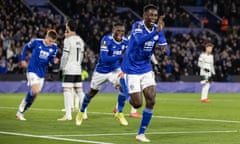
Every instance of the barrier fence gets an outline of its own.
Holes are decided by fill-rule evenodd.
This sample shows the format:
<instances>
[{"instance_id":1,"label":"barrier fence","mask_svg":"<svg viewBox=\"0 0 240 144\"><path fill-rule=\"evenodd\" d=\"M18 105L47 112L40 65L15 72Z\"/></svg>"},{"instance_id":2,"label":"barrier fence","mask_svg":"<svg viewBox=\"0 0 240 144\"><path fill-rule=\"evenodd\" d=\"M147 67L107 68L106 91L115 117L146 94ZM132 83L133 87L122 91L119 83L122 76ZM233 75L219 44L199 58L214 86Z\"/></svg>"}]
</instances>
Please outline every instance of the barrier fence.
<instances>
[{"instance_id":1,"label":"barrier fence","mask_svg":"<svg viewBox=\"0 0 240 144\"><path fill-rule=\"evenodd\" d=\"M201 92L201 84L198 82L160 82L162 83L157 83L156 89L158 93L197 93ZM24 93L28 90L27 81L1 81L0 84L0 93ZM211 86L209 91L212 93L240 93L240 83L226 83L212 82ZM62 91L61 82L55 82L57 81L52 82L46 81L42 90L42 93L61 93ZM105 83L100 90L100 92L109 93L113 93L118 92L110 83ZM83 82L83 88L84 92L88 92L89 90L90 82Z\"/></svg>"}]
</instances>

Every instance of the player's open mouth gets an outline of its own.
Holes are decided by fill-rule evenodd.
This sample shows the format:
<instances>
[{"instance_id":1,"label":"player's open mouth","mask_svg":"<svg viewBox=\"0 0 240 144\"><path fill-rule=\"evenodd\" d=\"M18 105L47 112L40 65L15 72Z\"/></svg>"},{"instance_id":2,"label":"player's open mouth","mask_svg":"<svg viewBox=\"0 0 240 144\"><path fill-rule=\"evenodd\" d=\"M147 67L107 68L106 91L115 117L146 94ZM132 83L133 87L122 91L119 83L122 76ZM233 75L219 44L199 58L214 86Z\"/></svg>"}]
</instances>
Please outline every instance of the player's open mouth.
<instances>
[{"instance_id":1,"label":"player's open mouth","mask_svg":"<svg viewBox=\"0 0 240 144\"><path fill-rule=\"evenodd\" d=\"M154 22L150 22L150 25L154 25L156 23Z\"/></svg>"}]
</instances>

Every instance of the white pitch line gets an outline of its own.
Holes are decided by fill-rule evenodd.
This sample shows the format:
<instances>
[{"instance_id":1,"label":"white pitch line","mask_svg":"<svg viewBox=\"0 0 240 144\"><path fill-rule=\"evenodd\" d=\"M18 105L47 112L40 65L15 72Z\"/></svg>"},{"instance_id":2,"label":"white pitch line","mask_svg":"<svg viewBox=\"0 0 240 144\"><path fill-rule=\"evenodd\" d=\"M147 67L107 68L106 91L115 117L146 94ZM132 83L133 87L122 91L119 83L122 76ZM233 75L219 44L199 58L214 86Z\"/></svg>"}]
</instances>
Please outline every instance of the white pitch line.
<instances>
[{"instance_id":1,"label":"white pitch line","mask_svg":"<svg viewBox=\"0 0 240 144\"><path fill-rule=\"evenodd\" d=\"M237 133L240 131L236 130L227 130L225 131L182 131L176 132L178 131L174 132L151 132L145 133L148 135L161 135L178 134L201 134L218 133ZM107 134L80 134L64 135L49 135L52 136L59 136L76 137L86 137L87 135L87 137L104 136L119 136L132 135L136 135L136 133L109 133Z\"/></svg>"},{"instance_id":2,"label":"white pitch line","mask_svg":"<svg viewBox=\"0 0 240 144\"><path fill-rule=\"evenodd\" d=\"M57 140L66 141L77 142L84 143L99 144L112 144L114 143L110 143L95 141L91 141L85 140L75 139L65 138L50 136L46 136L34 135L30 134L18 133L12 132L0 131L0 134L11 135L19 136L30 137L36 138L49 139Z\"/></svg>"},{"instance_id":3,"label":"white pitch line","mask_svg":"<svg viewBox=\"0 0 240 144\"><path fill-rule=\"evenodd\" d=\"M161 116L153 115L154 118L170 119L182 120L197 121L213 122L228 123L240 123L240 121L229 120L213 119L197 118L182 117L166 116ZM31 108L31 110L41 111L45 110L43 111L54 111L52 112L60 111L60 108L59 110L55 109L51 109L37 108ZM99 112L87 112L89 113L103 115L113 115L113 113ZM17 107L0 107L0 109L17 109ZM130 115L125 115L128 116Z\"/></svg>"},{"instance_id":4,"label":"white pitch line","mask_svg":"<svg viewBox=\"0 0 240 144\"><path fill-rule=\"evenodd\" d=\"M214 122L229 123L240 123L240 121L229 120L225 120L211 119L195 118L182 117L166 116L161 116L153 115L154 118L170 119L183 120L195 121L199 121ZM97 112L87 112L90 113L96 114L107 115L113 115L113 113ZM128 114L127 116L129 116Z\"/></svg>"},{"instance_id":5,"label":"white pitch line","mask_svg":"<svg viewBox=\"0 0 240 144\"><path fill-rule=\"evenodd\" d=\"M190 118L184 117L180 117L166 116L152 116L156 118L170 119L183 120L198 121L214 122L231 123L240 123L240 121L226 120L211 119L196 118Z\"/></svg>"}]
</instances>

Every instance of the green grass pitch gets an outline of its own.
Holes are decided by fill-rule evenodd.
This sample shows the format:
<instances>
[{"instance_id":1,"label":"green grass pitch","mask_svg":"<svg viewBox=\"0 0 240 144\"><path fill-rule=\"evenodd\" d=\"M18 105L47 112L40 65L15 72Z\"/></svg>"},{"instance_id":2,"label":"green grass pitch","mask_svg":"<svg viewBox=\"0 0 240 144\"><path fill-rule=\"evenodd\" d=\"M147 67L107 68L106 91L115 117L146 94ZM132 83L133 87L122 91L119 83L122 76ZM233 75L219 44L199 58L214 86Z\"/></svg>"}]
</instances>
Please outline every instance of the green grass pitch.
<instances>
[{"instance_id":1,"label":"green grass pitch","mask_svg":"<svg viewBox=\"0 0 240 144\"><path fill-rule=\"evenodd\" d=\"M135 136L141 119L136 119L126 116L129 126L120 126L119 122L113 117L112 111L117 99L117 94L113 94L99 93L92 101L88 108L88 120L84 121L81 126L75 126L75 118L76 112L73 112L73 120L62 122L56 120L65 114L61 110L63 107L63 94L40 94L33 105L25 114L27 121L20 121L15 118L16 111L21 100L26 94L0 94L0 143L3 144L51 144L96 143L132 144L140 142L135 142ZM192 94L186 93L177 93L175 94L157 94L156 103L152 120L149 127L146 132L146 136L150 139L152 144L240 144L240 112L240 98L239 94L210 94L211 103L200 103L200 94L196 93ZM128 115L130 110L130 105L126 103L125 110L125 114ZM140 113L143 110L139 109Z\"/></svg>"}]
</instances>

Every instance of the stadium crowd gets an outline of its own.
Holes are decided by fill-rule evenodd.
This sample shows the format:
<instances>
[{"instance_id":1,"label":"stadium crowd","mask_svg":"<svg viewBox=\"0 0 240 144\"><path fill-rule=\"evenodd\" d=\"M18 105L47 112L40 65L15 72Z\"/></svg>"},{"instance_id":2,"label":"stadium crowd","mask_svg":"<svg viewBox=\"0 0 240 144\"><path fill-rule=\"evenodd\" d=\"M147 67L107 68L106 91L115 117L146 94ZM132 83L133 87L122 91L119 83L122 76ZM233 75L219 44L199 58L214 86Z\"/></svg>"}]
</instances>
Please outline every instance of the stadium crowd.
<instances>
[{"instance_id":1,"label":"stadium crowd","mask_svg":"<svg viewBox=\"0 0 240 144\"><path fill-rule=\"evenodd\" d=\"M240 16L240 3L236 1L220 0L221 1L199 0L181 0L177 1L171 0L134 0L130 1L126 0L117 1L107 0L72 0L68 1L54 0L53 3L69 17L76 18L79 25L78 32L86 43L86 49L84 54L83 67L91 75L95 67L96 61L98 57L100 39L105 34L111 31L112 22L124 22L128 35L132 24L137 18L127 11L116 11L117 7L129 7L141 16L142 15L141 8L147 3L152 3L159 6L162 14L165 14L165 21L166 27L193 27L188 13L181 9L180 5L188 5L205 6L221 17L229 17L231 26L226 36L222 38L220 42L217 40L216 36L206 31L198 33L191 32L189 33L174 33L170 31L166 31L166 35L171 51L171 57L163 56L161 50L156 49L155 54L159 64L153 67L156 73L158 81L180 81L180 75L188 76L189 75L199 75L199 69L197 66L197 60L204 47L207 42L211 42L215 45L214 50L216 76L215 80L220 81L231 81L231 75L236 75L240 74L240 53L238 48L240 47L240 26L235 25L238 17ZM63 44L65 25L60 16L51 12L51 10L42 13L38 13L37 7L33 7L32 12L25 7L20 0L11 1L0 0L0 73L23 73L24 71L19 64L19 57L24 43L30 40L31 37L43 37L48 29L56 29L59 35L57 43L60 47L58 57L60 57ZM232 3L226 6L232 11L219 11L225 1ZM58 72L58 65L51 66L50 72Z\"/></svg>"}]
</instances>

